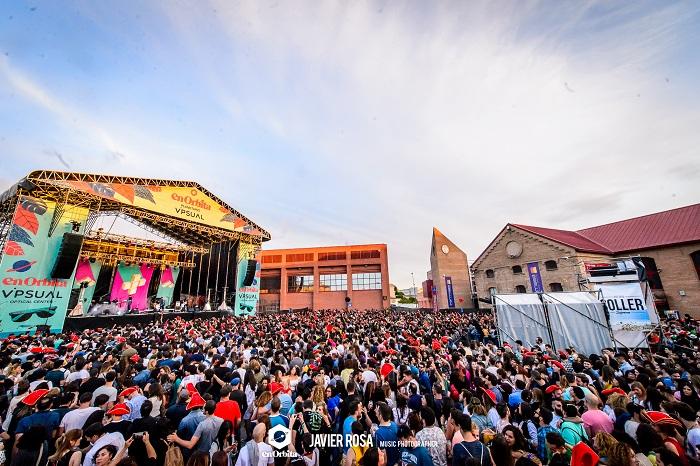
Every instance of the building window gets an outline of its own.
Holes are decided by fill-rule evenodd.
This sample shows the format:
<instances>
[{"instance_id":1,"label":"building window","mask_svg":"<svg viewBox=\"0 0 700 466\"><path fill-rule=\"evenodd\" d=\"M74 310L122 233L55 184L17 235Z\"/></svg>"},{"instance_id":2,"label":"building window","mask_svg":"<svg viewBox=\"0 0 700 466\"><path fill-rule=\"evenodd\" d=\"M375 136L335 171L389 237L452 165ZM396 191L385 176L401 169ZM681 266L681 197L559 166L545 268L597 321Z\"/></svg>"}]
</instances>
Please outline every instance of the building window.
<instances>
[{"instance_id":1,"label":"building window","mask_svg":"<svg viewBox=\"0 0 700 466\"><path fill-rule=\"evenodd\" d=\"M305 275L303 276L292 276L288 277L288 292L292 293L301 292L313 292L314 275Z\"/></svg>"},{"instance_id":2,"label":"building window","mask_svg":"<svg viewBox=\"0 0 700 466\"><path fill-rule=\"evenodd\" d=\"M690 255L696 270L699 280L700 278L700 250L694 252Z\"/></svg>"},{"instance_id":3,"label":"building window","mask_svg":"<svg viewBox=\"0 0 700 466\"><path fill-rule=\"evenodd\" d=\"M327 252L325 253L319 253L318 256L318 261L327 261L342 260L346 260L346 253L344 252Z\"/></svg>"},{"instance_id":4,"label":"building window","mask_svg":"<svg viewBox=\"0 0 700 466\"><path fill-rule=\"evenodd\" d=\"M364 250L360 251L351 251L351 259L379 259L381 255L379 250Z\"/></svg>"},{"instance_id":5,"label":"building window","mask_svg":"<svg viewBox=\"0 0 700 466\"><path fill-rule=\"evenodd\" d=\"M547 271L554 271L558 269L558 265L556 261L552 260L549 260L544 262L544 264Z\"/></svg>"},{"instance_id":6,"label":"building window","mask_svg":"<svg viewBox=\"0 0 700 466\"><path fill-rule=\"evenodd\" d=\"M347 291L347 274L331 274L329 275L320 275L319 291L323 292L326 291Z\"/></svg>"},{"instance_id":7,"label":"building window","mask_svg":"<svg viewBox=\"0 0 700 466\"><path fill-rule=\"evenodd\" d=\"M645 268L647 279L650 286L652 290L663 290L663 286L659 272L656 264L654 259L650 257L641 257L642 262Z\"/></svg>"},{"instance_id":8,"label":"building window","mask_svg":"<svg viewBox=\"0 0 700 466\"><path fill-rule=\"evenodd\" d=\"M495 287L490 287L488 290L490 296L497 294L497 288Z\"/></svg>"},{"instance_id":9,"label":"building window","mask_svg":"<svg viewBox=\"0 0 700 466\"><path fill-rule=\"evenodd\" d=\"M490 269L487 269L485 272L486 278L494 278L495 276L494 270Z\"/></svg>"},{"instance_id":10,"label":"building window","mask_svg":"<svg viewBox=\"0 0 700 466\"><path fill-rule=\"evenodd\" d=\"M526 293L527 291L526 287L523 285L517 285L515 288L515 292L518 293Z\"/></svg>"},{"instance_id":11,"label":"building window","mask_svg":"<svg viewBox=\"0 0 700 466\"><path fill-rule=\"evenodd\" d=\"M296 254L287 254L285 259L287 263L294 262L313 262L314 260L314 254L312 253L298 253Z\"/></svg>"},{"instance_id":12,"label":"building window","mask_svg":"<svg viewBox=\"0 0 700 466\"><path fill-rule=\"evenodd\" d=\"M551 292L562 292L563 290L562 284L557 282L555 282L549 284L549 288Z\"/></svg>"},{"instance_id":13,"label":"building window","mask_svg":"<svg viewBox=\"0 0 700 466\"><path fill-rule=\"evenodd\" d=\"M381 272L370 272L368 273L352 273L352 290L378 290L382 289Z\"/></svg>"},{"instance_id":14,"label":"building window","mask_svg":"<svg viewBox=\"0 0 700 466\"><path fill-rule=\"evenodd\" d=\"M522 268L520 265L516 265L512 267L512 270L513 274L521 274L523 273Z\"/></svg>"},{"instance_id":15,"label":"building window","mask_svg":"<svg viewBox=\"0 0 700 466\"><path fill-rule=\"evenodd\" d=\"M267 294L274 293L272 294L280 293L281 281L281 276L273 276L267 277L263 276L260 280L260 294Z\"/></svg>"},{"instance_id":16,"label":"building window","mask_svg":"<svg viewBox=\"0 0 700 466\"><path fill-rule=\"evenodd\" d=\"M268 255L270 256L263 255L262 258L262 262L263 264L274 263L281 263L282 261L282 255Z\"/></svg>"}]
</instances>

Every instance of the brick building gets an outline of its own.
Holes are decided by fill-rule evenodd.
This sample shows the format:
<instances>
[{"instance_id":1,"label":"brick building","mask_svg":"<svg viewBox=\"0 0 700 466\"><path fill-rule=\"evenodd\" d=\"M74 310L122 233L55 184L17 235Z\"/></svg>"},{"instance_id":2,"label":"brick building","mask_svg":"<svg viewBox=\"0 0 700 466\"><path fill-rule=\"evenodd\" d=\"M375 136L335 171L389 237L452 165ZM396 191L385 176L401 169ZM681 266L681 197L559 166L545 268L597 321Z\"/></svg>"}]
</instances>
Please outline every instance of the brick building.
<instances>
[{"instance_id":1,"label":"brick building","mask_svg":"<svg viewBox=\"0 0 700 466\"><path fill-rule=\"evenodd\" d=\"M527 263L538 262L545 291L578 291L580 282L586 277L586 264L604 263L613 259L637 256L642 258L659 310L672 309L700 317L700 203L689 206L576 231L561 230L508 223L474 262L471 268L479 299L487 299L491 293L532 292L527 271Z\"/></svg>"},{"instance_id":2,"label":"brick building","mask_svg":"<svg viewBox=\"0 0 700 466\"><path fill-rule=\"evenodd\" d=\"M441 309L454 308L472 308L472 294L467 255L441 232L437 228L433 228L433 232L430 258L431 270L428 274L430 278L423 283L424 293L428 293L431 308L436 306ZM427 305L425 298L421 303L422 307ZM432 289L437 290L433 295Z\"/></svg>"},{"instance_id":3,"label":"brick building","mask_svg":"<svg viewBox=\"0 0 700 466\"><path fill-rule=\"evenodd\" d=\"M353 308L360 309L385 309L389 307L390 293L388 270L387 248L386 244L361 245L307 248L267 250L262 251L261 264L260 310L292 309L337 309L347 307L347 297Z\"/></svg>"}]
</instances>

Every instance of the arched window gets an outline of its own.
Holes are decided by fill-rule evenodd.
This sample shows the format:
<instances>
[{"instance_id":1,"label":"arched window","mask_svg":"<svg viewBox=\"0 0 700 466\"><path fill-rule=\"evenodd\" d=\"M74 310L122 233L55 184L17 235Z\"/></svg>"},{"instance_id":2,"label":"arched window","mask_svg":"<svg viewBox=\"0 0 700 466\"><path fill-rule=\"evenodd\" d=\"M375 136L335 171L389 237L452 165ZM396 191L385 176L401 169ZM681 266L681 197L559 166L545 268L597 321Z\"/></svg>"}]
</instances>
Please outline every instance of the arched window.
<instances>
[{"instance_id":1,"label":"arched window","mask_svg":"<svg viewBox=\"0 0 700 466\"><path fill-rule=\"evenodd\" d=\"M549 284L549 288L551 292L562 292L563 290L562 284L557 282L555 282Z\"/></svg>"},{"instance_id":2,"label":"arched window","mask_svg":"<svg viewBox=\"0 0 700 466\"><path fill-rule=\"evenodd\" d=\"M553 271L558 269L558 265L556 261L554 260L549 260L544 262L544 264L547 271Z\"/></svg>"},{"instance_id":3,"label":"arched window","mask_svg":"<svg viewBox=\"0 0 700 466\"><path fill-rule=\"evenodd\" d=\"M690 255L694 265L699 279L700 279L700 250L696 251L691 254Z\"/></svg>"},{"instance_id":4,"label":"arched window","mask_svg":"<svg viewBox=\"0 0 700 466\"><path fill-rule=\"evenodd\" d=\"M515 288L516 293L526 293L527 291L526 287L523 285L517 285Z\"/></svg>"},{"instance_id":5,"label":"arched window","mask_svg":"<svg viewBox=\"0 0 700 466\"><path fill-rule=\"evenodd\" d=\"M487 269L485 272L486 278L494 278L495 276L494 271L491 269Z\"/></svg>"},{"instance_id":6,"label":"arched window","mask_svg":"<svg viewBox=\"0 0 700 466\"><path fill-rule=\"evenodd\" d=\"M513 274L521 274L523 273L522 268L520 265L516 265L512 267L512 270Z\"/></svg>"}]
</instances>

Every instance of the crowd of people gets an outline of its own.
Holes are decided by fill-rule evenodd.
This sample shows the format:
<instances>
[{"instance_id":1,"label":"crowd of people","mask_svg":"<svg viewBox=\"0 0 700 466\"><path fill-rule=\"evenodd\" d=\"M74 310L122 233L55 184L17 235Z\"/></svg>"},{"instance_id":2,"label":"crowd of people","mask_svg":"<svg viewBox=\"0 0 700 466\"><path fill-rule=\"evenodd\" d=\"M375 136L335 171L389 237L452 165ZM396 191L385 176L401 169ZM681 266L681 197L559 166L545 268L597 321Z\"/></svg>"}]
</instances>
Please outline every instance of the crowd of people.
<instances>
[{"instance_id":1,"label":"crowd of people","mask_svg":"<svg viewBox=\"0 0 700 466\"><path fill-rule=\"evenodd\" d=\"M555 349L543 342L499 344L491 314L444 311L396 310L370 311L328 310L182 321L179 317L157 324L88 329L78 333L9 336L0 343L0 393L1 437L0 465L119 466L123 465L170 466L194 465L239 466L278 465L527 466L532 465L573 466L691 466L700 461L700 363L697 322L689 318L666 322L650 341L651 350L603 349L597 354L579 354L575 348Z\"/></svg>"}]
</instances>

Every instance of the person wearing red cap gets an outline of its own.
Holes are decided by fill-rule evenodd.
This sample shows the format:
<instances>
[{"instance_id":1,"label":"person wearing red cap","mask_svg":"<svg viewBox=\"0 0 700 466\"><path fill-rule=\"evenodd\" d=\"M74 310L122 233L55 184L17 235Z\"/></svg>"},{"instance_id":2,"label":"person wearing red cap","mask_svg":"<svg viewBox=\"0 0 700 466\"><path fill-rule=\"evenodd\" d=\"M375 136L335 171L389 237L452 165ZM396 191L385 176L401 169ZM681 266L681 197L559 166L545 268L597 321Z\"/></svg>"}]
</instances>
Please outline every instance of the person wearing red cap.
<instances>
[{"instance_id":1,"label":"person wearing red cap","mask_svg":"<svg viewBox=\"0 0 700 466\"><path fill-rule=\"evenodd\" d=\"M205 403L204 408L205 417L197 426L191 438L187 440L180 438L176 432L167 436L167 440L183 447L188 450L196 449L197 451L206 452L208 453L215 439L224 420L214 415L216 408L216 402L210 400ZM197 395L196 393L193 398Z\"/></svg>"},{"instance_id":2,"label":"person wearing red cap","mask_svg":"<svg viewBox=\"0 0 700 466\"><path fill-rule=\"evenodd\" d=\"M33 427L41 425L49 436L48 439L54 438L54 433L60 425L60 416L58 412L50 409L52 405L52 400L48 395L50 391L46 389L37 389L25 397L21 403L27 406L34 407L35 411L34 413L24 417L19 420L15 433L16 441L22 436L22 434L28 431Z\"/></svg>"},{"instance_id":3,"label":"person wearing red cap","mask_svg":"<svg viewBox=\"0 0 700 466\"><path fill-rule=\"evenodd\" d=\"M111 409L106 412L106 416L110 419L104 428L105 432L109 433L120 432L124 438L127 438L131 430L132 422L126 418L130 413L130 407L125 403L116 403Z\"/></svg>"},{"instance_id":4,"label":"person wearing red cap","mask_svg":"<svg viewBox=\"0 0 700 466\"><path fill-rule=\"evenodd\" d=\"M125 419L133 421L133 420L141 418L141 406L147 398L141 393L140 387L136 386L132 386L122 391L119 395L120 398L125 398L124 402L128 407L130 412L126 414Z\"/></svg>"}]
</instances>

